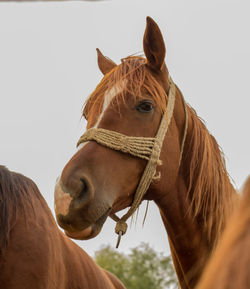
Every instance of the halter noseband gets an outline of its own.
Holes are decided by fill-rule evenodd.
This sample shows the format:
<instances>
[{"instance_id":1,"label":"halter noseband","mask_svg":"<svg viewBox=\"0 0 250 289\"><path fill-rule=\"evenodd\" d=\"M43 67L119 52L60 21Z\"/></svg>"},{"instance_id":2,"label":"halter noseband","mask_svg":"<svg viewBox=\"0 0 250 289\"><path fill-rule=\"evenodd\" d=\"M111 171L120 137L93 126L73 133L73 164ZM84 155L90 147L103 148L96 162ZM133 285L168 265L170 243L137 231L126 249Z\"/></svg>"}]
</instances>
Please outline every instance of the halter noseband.
<instances>
[{"instance_id":1,"label":"halter noseband","mask_svg":"<svg viewBox=\"0 0 250 289\"><path fill-rule=\"evenodd\" d=\"M117 222L115 232L119 235L116 248L119 246L121 236L125 234L127 229L127 224L126 222L130 216L134 213L139 206L155 175L157 165L161 162L159 159L163 142L169 126L173 113L175 102L175 85L171 78L170 81L170 86L168 100L166 109L163 115L156 135L154 138L150 137L139 137L127 136L113 131L100 128L89 128L80 138L77 144L78 147L82 142L95 141L100 144L109 148L115 150L130 154L137 157L148 161L136 190L132 204L127 213L120 218L114 214L109 216ZM185 118L186 116L184 134L181 146L181 151L179 163L181 161L183 150L187 129L187 111L185 102L183 98L185 113Z\"/></svg>"}]
</instances>

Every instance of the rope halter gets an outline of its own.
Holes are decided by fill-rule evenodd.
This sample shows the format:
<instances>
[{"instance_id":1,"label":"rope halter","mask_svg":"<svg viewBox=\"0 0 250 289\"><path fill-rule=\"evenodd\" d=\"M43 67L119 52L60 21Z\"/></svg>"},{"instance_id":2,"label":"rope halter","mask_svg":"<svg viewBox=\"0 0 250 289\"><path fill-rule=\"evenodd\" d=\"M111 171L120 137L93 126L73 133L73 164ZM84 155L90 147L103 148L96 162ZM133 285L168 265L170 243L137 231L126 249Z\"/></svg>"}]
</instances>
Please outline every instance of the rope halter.
<instances>
[{"instance_id":1,"label":"rope halter","mask_svg":"<svg viewBox=\"0 0 250 289\"><path fill-rule=\"evenodd\" d=\"M160 156L162 145L172 117L175 103L175 85L171 78L170 81L170 86L167 106L162 117L156 136L154 138L150 137L138 137L128 136L109 130L101 128L89 128L80 138L77 144L78 147L82 142L94 141L101 145L102 145L114 150L123 152L148 161L136 190L132 204L127 213L120 218L114 214L109 216L117 222L115 231L118 235L118 239L116 247L117 249L120 242L121 236L125 234L127 229L127 224L126 222L139 206L156 173L156 168L161 162L159 158ZM184 102L186 117L185 132L181 147L181 156L182 154L187 126L187 117L186 106Z\"/></svg>"}]
</instances>

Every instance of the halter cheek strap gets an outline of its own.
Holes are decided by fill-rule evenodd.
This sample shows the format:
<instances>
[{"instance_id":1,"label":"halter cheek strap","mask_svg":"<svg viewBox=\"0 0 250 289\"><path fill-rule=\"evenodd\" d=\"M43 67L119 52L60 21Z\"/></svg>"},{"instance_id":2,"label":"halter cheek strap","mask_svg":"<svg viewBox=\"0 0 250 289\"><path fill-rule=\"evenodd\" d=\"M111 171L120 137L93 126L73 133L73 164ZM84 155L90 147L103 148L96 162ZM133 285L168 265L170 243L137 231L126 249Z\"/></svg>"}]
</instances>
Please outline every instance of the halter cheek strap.
<instances>
[{"instance_id":1,"label":"halter cheek strap","mask_svg":"<svg viewBox=\"0 0 250 289\"><path fill-rule=\"evenodd\" d=\"M159 163L160 165L160 156L162 145L172 117L175 103L175 86L171 78L170 80L170 87L167 105L167 107L163 115L156 135L154 138L148 137L138 137L128 136L112 131L101 128L92 128L86 131L82 137L78 140L77 146L84 142L91 141L95 141L99 144L108 147L108 148L130 154L137 157L148 161L136 190L132 204L127 213L120 218L114 214L109 216L117 222L115 232L119 235L116 249L119 245L121 236L125 234L127 229L127 220L136 210L138 208L156 173L156 168ZM186 120L185 127L185 131L184 135L186 135L187 125L187 117L186 104L185 106ZM182 142L181 149L181 155L182 155L185 139L185 136Z\"/></svg>"}]
</instances>

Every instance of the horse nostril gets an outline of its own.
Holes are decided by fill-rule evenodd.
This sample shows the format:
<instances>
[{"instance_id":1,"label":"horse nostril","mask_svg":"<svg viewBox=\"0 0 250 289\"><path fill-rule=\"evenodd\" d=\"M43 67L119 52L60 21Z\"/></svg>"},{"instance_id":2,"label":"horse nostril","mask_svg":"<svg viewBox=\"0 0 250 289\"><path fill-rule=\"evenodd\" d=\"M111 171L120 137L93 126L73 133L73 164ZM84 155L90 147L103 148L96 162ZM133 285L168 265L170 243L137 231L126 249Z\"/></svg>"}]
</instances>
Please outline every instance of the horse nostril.
<instances>
[{"instance_id":1,"label":"horse nostril","mask_svg":"<svg viewBox=\"0 0 250 289\"><path fill-rule=\"evenodd\" d=\"M75 201L77 206L82 207L86 205L92 198L93 196L93 187L90 182L87 178L81 178L80 181L81 182L80 189L76 197L75 196Z\"/></svg>"},{"instance_id":2,"label":"horse nostril","mask_svg":"<svg viewBox=\"0 0 250 289\"><path fill-rule=\"evenodd\" d=\"M89 186L87 181L83 178L80 179L81 183L81 188L80 195L83 195L87 193L89 189Z\"/></svg>"}]
</instances>

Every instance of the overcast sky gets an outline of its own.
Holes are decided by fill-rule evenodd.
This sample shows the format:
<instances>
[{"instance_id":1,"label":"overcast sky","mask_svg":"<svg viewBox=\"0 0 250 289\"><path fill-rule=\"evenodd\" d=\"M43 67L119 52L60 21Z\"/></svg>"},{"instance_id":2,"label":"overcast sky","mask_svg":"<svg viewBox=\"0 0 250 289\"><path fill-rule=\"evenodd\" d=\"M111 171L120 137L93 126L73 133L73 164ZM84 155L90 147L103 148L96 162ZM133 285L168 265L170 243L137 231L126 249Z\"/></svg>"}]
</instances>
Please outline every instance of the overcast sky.
<instances>
[{"instance_id":1,"label":"overcast sky","mask_svg":"<svg viewBox=\"0 0 250 289\"><path fill-rule=\"evenodd\" d=\"M228 170L238 189L250 172L250 136L249 132L250 92L249 82L250 52L249 30L250 26L250 5L248 0L213 0L207 1L165 0L159 1L121 0L102 2L0 3L0 130L1 134L0 147L0 163L33 179L37 185L53 211L53 193L55 180L68 160L76 151L76 142L86 127L81 118L81 110L87 96L92 92L102 76L98 69L96 59L96 47L100 48L103 53L118 63L120 59L131 54L142 51L142 40L145 27L145 19L147 15L153 17L160 27L166 43L167 52L166 61L171 75L182 91L187 102L193 106L217 140L225 154ZM137 246L141 241L149 242L157 251L169 252L167 238L157 208L151 203L145 226L141 227L143 212L141 209L137 225L132 227L123 238L119 248L120 252L128 252L129 248ZM100 248L101 243L115 245L114 222L110 220L104 226L100 235L93 240L77 242L90 254Z\"/></svg>"}]
</instances>

